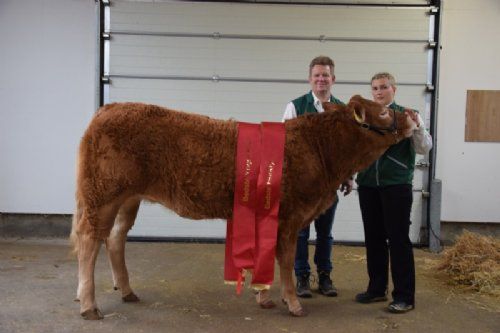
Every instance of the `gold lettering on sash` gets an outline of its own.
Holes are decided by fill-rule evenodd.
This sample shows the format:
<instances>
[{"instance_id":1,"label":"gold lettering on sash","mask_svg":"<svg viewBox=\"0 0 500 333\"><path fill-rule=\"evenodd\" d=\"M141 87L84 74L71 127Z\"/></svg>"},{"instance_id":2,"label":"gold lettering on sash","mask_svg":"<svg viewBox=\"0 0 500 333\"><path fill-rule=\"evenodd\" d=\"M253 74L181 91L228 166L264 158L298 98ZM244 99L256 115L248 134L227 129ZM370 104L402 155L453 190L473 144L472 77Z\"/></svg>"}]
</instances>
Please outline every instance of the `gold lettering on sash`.
<instances>
[{"instance_id":1,"label":"gold lettering on sash","mask_svg":"<svg viewBox=\"0 0 500 333\"><path fill-rule=\"evenodd\" d=\"M242 200L243 202L247 202L249 201L250 187L250 181L249 176L253 162L249 159L246 159L245 170L243 184L243 195Z\"/></svg>"},{"instance_id":2,"label":"gold lettering on sash","mask_svg":"<svg viewBox=\"0 0 500 333\"><path fill-rule=\"evenodd\" d=\"M270 209L271 205L271 185L274 167L275 163L271 161L271 162L268 166L268 170L266 183L265 194L265 201L264 208L266 209Z\"/></svg>"}]
</instances>

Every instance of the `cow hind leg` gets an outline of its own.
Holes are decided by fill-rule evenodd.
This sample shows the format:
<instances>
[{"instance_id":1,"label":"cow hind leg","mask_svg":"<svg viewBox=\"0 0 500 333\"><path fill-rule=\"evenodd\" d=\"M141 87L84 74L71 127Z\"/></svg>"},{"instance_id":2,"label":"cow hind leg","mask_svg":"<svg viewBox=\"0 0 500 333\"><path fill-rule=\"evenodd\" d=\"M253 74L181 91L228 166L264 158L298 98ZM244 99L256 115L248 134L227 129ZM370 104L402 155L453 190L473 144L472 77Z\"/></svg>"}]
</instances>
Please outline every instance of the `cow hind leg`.
<instances>
[{"instance_id":1,"label":"cow hind leg","mask_svg":"<svg viewBox=\"0 0 500 333\"><path fill-rule=\"evenodd\" d=\"M113 222L117 212L117 204L109 204L102 207L95 213L89 208L83 208L83 213L80 219L77 223L77 233L78 272L78 281L77 298L80 302L80 314L84 319L95 320L104 318L96 304L95 297L95 284L94 277L96 260L105 234L112 228ZM92 218L93 223L89 222Z\"/></svg>"},{"instance_id":2,"label":"cow hind leg","mask_svg":"<svg viewBox=\"0 0 500 333\"><path fill-rule=\"evenodd\" d=\"M80 313L83 318L93 320L102 319L103 317L96 304L95 299L95 287L94 276L95 264L101 244L101 240L94 238L90 233L78 235L78 273L79 277L77 294L77 298L80 302Z\"/></svg>"},{"instance_id":3,"label":"cow hind leg","mask_svg":"<svg viewBox=\"0 0 500 333\"><path fill-rule=\"evenodd\" d=\"M120 208L109 236L105 242L109 260L112 270L114 286L115 290L120 290L122 295L122 300L125 302L138 302L139 299L132 290L129 283L129 277L125 259L125 245L128 232L134 224L140 204L140 198L131 198L124 202Z\"/></svg>"}]
</instances>

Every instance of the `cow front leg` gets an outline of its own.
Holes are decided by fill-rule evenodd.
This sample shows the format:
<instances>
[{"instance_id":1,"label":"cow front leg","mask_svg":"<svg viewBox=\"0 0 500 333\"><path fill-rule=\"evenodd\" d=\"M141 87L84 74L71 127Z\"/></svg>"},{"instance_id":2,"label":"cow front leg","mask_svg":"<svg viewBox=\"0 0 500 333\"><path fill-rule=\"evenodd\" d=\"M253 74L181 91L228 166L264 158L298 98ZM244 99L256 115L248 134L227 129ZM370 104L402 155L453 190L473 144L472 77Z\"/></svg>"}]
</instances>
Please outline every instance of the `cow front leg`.
<instances>
[{"instance_id":1,"label":"cow front leg","mask_svg":"<svg viewBox=\"0 0 500 333\"><path fill-rule=\"evenodd\" d=\"M84 319L93 320L103 319L103 315L98 308L95 301L95 290L94 275L96 259L98 255L101 244L100 240L92 237L90 234L78 234L78 284L77 297L80 302L80 314Z\"/></svg>"},{"instance_id":2,"label":"cow front leg","mask_svg":"<svg viewBox=\"0 0 500 333\"><path fill-rule=\"evenodd\" d=\"M277 250L278 250L277 254L279 263L280 271L281 292L282 300L287 306L290 314L293 316L301 317L307 315L307 314L302 307L296 295L295 285L293 279L293 271L297 236L294 237L290 236L286 238L280 238Z\"/></svg>"},{"instance_id":3,"label":"cow front leg","mask_svg":"<svg viewBox=\"0 0 500 333\"><path fill-rule=\"evenodd\" d=\"M276 307L276 303L271 299L270 294L270 290L268 289L263 289L265 290L260 290L256 292L256 300L260 307L264 309L270 309Z\"/></svg>"},{"instance_id":4,"label":"cow front leg","mask_svg":"<svg viewBox=\"0 0 500 333\"><path fill-rule=\"evenodd\" d=\"M296 291L292 275L293 271L293 261L291 267L291 268L280 265L280 273L282 289L282 301L286 304L291 315L294 316L301 317L307 315L305 311L302 307L296 295Z\"/></svg>"},{"instance_id":5,"label":"cow front leg","mask_svg":"<svg viewBox=\"0 0 500 333\"><path fill-rule=\"evenodd\" d=\"M129 277L125 259L125 245L128 232L133 225L140 205L140 200L129 200L123 204L119 211L109 237L107 238L105 242L109 260L111 266L114 285L115 290L120 290L122 295L122 300L125 302L138 302L139 299L132 290L129 283Z\"/></svg>"}]
</instances>

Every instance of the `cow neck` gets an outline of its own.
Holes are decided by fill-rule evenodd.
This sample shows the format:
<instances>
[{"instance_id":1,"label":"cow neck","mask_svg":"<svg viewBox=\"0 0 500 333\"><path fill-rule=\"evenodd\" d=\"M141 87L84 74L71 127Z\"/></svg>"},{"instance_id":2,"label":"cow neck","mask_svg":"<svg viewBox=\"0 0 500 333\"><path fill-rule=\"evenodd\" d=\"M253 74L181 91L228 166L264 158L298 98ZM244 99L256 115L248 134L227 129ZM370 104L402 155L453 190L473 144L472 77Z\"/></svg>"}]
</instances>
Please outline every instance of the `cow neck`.
<instances>
[{"instance_id":1,"label":"cow neck","mask_svg":"<svg viewBox=\"0 0 500 333\"><path fill-rule=\"evenodd\" d=\"M335 152L345 149L345 145L340 141L343 139L342 132L342 128L345 124L342 120L342 114L336 114L332 112L326 112L316 116L311 122L311 127L309 131L309 136L313 138L311 144L316 155L322 166L323 178L325 181L325 190L331 193L336 190L341 182L351 176L346 174L345 179L336 179L341 177L338 176L339 168L338 157L335 156Z\"/></svg>"},{"instance_id":2,"label":"cow neck","mask_svg":"<svg viewBox=\"0 0 500 333\"><path fill-rule=\"evenodd\" d=\"M317 118L311 121L311 127L309 136L314 138L314 150L322 165L323 175L322 175L326 182L326 191L335 191L342 182L359 170L356 170L357 166L361 165L368 155L374 151L382 150L386 146L393 143L393 135L382 136L375 132L361 129L357 123L352 121L351 115L343 112L328 112L317 116ZM342 163L341 160L347 158L353 162L349 164ZM378 137L375 141L371 139L374 134ZM380 143L374 146L374 142ZM367 145L367 141L372 142Z\"/></svg>"}]
</instances>

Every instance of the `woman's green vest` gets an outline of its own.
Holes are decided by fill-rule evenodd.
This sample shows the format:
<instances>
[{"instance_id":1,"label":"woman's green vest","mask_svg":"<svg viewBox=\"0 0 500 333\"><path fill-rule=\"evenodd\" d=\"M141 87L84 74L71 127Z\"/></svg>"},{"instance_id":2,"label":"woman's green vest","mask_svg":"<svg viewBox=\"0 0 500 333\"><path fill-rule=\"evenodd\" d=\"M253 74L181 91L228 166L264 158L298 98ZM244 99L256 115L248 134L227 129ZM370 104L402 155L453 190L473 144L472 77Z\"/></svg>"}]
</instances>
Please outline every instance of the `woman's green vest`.
<instances>
[{"instance_id":1,"label":"woman's green vest","mask_svg":"<svg viewBox=\"0 0 500 333\"><path fill-rule=\"evenodd\" d=\"M415 158L416 154L410 138L407 138L389 147L379 159L366 169L358 173L356 180L358 186L363 186L372 187L393 185L400 184L412 184L415 164ZM393 102L389 108L398 112L404 112L405 108Z\"/></svg>"}]
</instances>

